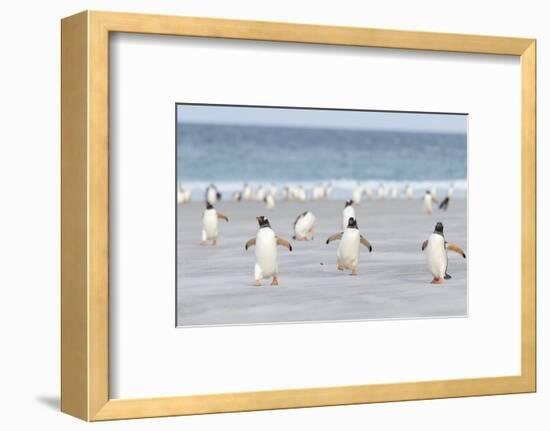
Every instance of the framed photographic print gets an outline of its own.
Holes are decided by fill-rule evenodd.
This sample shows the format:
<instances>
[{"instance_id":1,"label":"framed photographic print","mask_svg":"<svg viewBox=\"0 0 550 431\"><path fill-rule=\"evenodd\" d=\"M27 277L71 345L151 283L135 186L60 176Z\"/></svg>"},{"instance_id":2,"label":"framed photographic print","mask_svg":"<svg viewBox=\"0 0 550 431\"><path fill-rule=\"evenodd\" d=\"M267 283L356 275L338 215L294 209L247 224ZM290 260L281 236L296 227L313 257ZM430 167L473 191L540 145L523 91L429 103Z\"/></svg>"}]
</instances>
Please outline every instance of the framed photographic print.
<instances>
[{"instance_id":1,"label":"framed photographic print","mask_svg":"<svg viewBox=\"0 0 550 431\"><path fill-rule=\"evenodd\" d=\"M536 207L535 40L527 39L86 11L62 20L62 410L86 421L530 392L536 391Z\"/></svg>"}]
</instances>

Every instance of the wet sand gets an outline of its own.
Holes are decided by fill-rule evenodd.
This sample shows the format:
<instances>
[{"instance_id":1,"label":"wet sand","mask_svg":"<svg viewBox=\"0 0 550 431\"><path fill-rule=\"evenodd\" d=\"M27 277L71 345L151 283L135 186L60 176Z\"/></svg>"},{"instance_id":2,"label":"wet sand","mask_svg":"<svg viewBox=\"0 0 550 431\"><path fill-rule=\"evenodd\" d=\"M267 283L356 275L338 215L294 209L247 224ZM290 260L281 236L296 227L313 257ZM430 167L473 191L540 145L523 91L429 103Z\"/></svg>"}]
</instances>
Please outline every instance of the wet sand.
<instances>
[{"instance_id":1,"label":"wet sand","mask_svg":"<svg viewBox=\"0 0 550 431\"><path fill-rule=\"evenodd\" d=\"M450 251L448 271L453 277L442 285L432 285L421 244L431 233L437 220L444 223L446 240L461 245L468 255L466 198L452 200L447 212L436 209L431 215L424 214L422 199L408 200L365 201L355 208L360 231L373 245L372 253L362 246L357 276L349 276L350 272L339 272L336 267L337 242L325 244L327 238L340 230L343 201L278 202L274 210L266 210L264 204L257 202L219 202L215 207L229 218L229 223L220 219L218 246L200 246L201 220L204 204L198 201L178 206L178 233L177 326L302 322L348 320L447 317L465 316L467 312L467 260ZM264 279L260 288L254 285L254 248L244 251L245 242L256 235L258 214L268 217L275 232L292 243L293 252L279 246L279 286L270 286L270 280ZM306 210L312 211L317 219L314 241L292 241L293 223L297 215Z\"/></svg>"}]
</instances>

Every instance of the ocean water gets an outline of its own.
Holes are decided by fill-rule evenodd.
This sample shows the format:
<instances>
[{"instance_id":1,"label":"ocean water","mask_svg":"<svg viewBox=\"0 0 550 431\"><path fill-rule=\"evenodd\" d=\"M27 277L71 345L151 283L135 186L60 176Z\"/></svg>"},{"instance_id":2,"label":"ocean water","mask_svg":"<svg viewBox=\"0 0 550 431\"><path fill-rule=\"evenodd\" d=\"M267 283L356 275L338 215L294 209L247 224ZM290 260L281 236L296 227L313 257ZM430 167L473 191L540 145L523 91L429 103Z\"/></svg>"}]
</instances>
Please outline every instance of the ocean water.
<instances>
[{"instance_id":1,"label":"ocean water","mask_svg":"<svg viewBox=\"0 0 550 431\"><path fill-rule=\"evenodd\" d=\"M453 182L458 196L464 195L467 187L467 135L423 132L326 129L204 124L179 122L177 129L177 177L180 184L191 189L195 198L201 197L207 184L214 183L222 193L241 189L244 183L256 186L274 184L279 187L286 185L301 185L307 189L318 183L330 183L336 192L333 197L338 198L345 195L359 183L367 187L377 188L382 182L386 187L402 187L410 183L418 194L431 187L446 188Z\"/></svg>"}]
</instances>

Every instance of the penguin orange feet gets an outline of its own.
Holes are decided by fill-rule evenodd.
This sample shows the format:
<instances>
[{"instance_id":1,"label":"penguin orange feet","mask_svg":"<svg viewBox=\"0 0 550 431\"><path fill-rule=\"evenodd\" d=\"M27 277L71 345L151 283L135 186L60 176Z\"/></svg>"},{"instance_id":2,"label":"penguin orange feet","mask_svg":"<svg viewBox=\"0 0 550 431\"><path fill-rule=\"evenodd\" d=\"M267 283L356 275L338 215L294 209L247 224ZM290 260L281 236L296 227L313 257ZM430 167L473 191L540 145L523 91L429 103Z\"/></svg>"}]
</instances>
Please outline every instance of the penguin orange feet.
<instances>
[{"instance_id":1,"label":"penguin orange feet","mask_svg":"<svg viewBox=\"0 0 550 431\"><path fill-rule=\"evenodd\" d=\"M440 278L434 277L431 283L432 284L443 284L443 282L444 282L442 278Z\"/></svg>"},{"instance_id":2,"label":"penguin orange feet","mask_svg":"<svg viewBox=\"0 0 550 431\"><path fill-rule=\"evenodd\" d=\"M201 246L203 246L207 244L207 241L206 240L202 240L200 243Z\"/></svg>"},{"instance_id":3,"label":"penguin orange feet","mask_svg":"<svg viewBox=\"0 0 550 431\"><path fill-rule=\"evenodd\" d=\"M271 284L272 286L276 286L279 285L277 277L273 277Z\"/></svg>"},{"instance_id":4,"label":"penguin orange feet","mask_svg":"<svg viewBox=\"0 0 550 431\"><path fill-rule=\"evenodd\" d=\"M356 276L357 274L357 268L353 268L351 274L352 276Z\"/></svg>"},{"instance_id":5,"label":"penguin orange feet","mask_svg":"<svg viewBox=\"0 0 550 431\"><path fill-rule=\"evenodd\" d=\"M255 286L259 286L257 287L261 286L261 284L260 280L255 280Z\"/></svg>"},{"instance_id":6,"label":"penguin orange feet","mask_svg":"<svg viewBox=\"0 0 550 431\"><path fill-rule=\"evenodd\" d=\"M217 244L217 240L213 240L212 242L212 246L216 246Z\"/></svg>"},{"instance_id":7,"label":"penguin orange feet","mask_svg":"<svg viewBox=\"0 0 550 431\"><path fill-rule=\"evenodd\" d=\"M337 269L340 271L344 271L344 266L341 264L337 264Z\"/></svg>"}]
</instances>

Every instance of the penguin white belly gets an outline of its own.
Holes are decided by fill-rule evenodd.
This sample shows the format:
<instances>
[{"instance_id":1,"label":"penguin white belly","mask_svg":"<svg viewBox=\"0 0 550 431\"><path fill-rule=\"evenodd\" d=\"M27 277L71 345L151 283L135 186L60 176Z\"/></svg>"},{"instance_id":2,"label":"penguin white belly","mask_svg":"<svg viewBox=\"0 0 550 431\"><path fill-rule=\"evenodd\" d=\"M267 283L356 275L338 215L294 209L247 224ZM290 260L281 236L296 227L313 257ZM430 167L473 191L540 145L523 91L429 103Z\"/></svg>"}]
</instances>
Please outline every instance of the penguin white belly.
<instances>
[{"instance_id":1,"label":"penguin white belly","mask_svg":"<svg viewBox=\"0 0 550 431\"><path fill-rule=\"evenodd\" d=\"M426 255L428 267L429 270L435 278L443 278L446 272L448 259L444 239L440 234L431 234L429 238L426 250Z\"/></svg>"},{"instance_id":2,"label":"penguin white belly","mask_svg":"<svg viewBox=\"0 0 550 431\"><path fill-rule=\"evenodd\" d=\"M278 272L277 257L277 250L276 237L272 229L267 227L259 229L256 238L255 254L256 258L255 279L266 278L276 276Z\"/></svg>"},{"instance_id":3,"label":"penguin white belly","mask_svg":"<svg viewBox=\"0 0 550 431\"><path fill-rule=\"evenodd\" d=\"M426 212L431 213L432 211L432 199L430 195L426 194L424 198L424 207Z\"/></svg>"},{"instance_id":4,"label":"penguin white belly","mask_svg":"<svg viewBox=\"0 0 550 431\"><path fill-rule=\"evenodd\" d=\"M275 206L275 201L272 195L268 195L266 198L266 208L269 209L273 209Z\"/></svg>"},{"instance_id":5,"label":"penguin white belly","mask_svg":"<svg viewBox=\"0 0 550 431\"><path fill-rule=\"evenodd\" d=\"M185 202L185 195L183 191L182 190L178 188L177 195L177 203L180 204Z\"/></svg>"},{"instance_id":6,"label":"penguin white belly","mask_svg":"<svg viewBox=\"0 0 550 431\"><path fill-rule=\"evenodd\" d=\"M344 267L352 269L357 267L359 257L359 253L360 235L358 229L351 229L347 228L344 232L341 239L337 252L338 263L344 265Z\"/></svg>"},{"instance_id":7,"label":"penguin white belly","mask_svg":"<svg viewBox=\"0 0 550 431\"><path fill-rule=\"evenodd\" d=\"M213 188L209 188L207 194L207 201L212 205L214 205L216 203L217 199L217 193L215 189Z\"/></svg>"},{"instance_id":8,"label":"penguin white belly","mask_svg":"<svg viewBox=\"0 0 550 431\"><path fill-rule=\"evenodd\" d=\"M357 188L354 190L353 197L353 201L357 204L359 204L361 202L363 191L361 188Z\"/></svg>"},{"instance_id":9,"label":"penguin white belly","mask_svg":"<svg viewBox=\"0 0 550 431\"><path fill-rule=\"evenodd\" d=\"M306 215L298 219L295 226L295 236L299 239L311 239L312 235L310 231L313 227L315 221L315 217L312 213L308 212Z\"/></svg>"},{"instance_id":10,"label":"penguin white belly","mask_svg":"<svg viewBox=\"0 0 550 431\"><path fill-rule=\"evenodd\" d=\"M344 230L346 229L348 224L349 218L355 218L355 211L353 207L351 206L346 206L343 211L342 222L342 229Z\"/></svg>"},{"instance_id":11,"label":"penguin white belly","mask_svg":"<svg viewBox=\"0 0 550 431\"><path fill-rule=\"evenodd\" d=\"M218 234L218 222L217 213L215 209L209 209L205 211L203 217L203 235L205 235L205 239L209 240L213 240L217 238Z\"/></svg>"}]
</instances>

